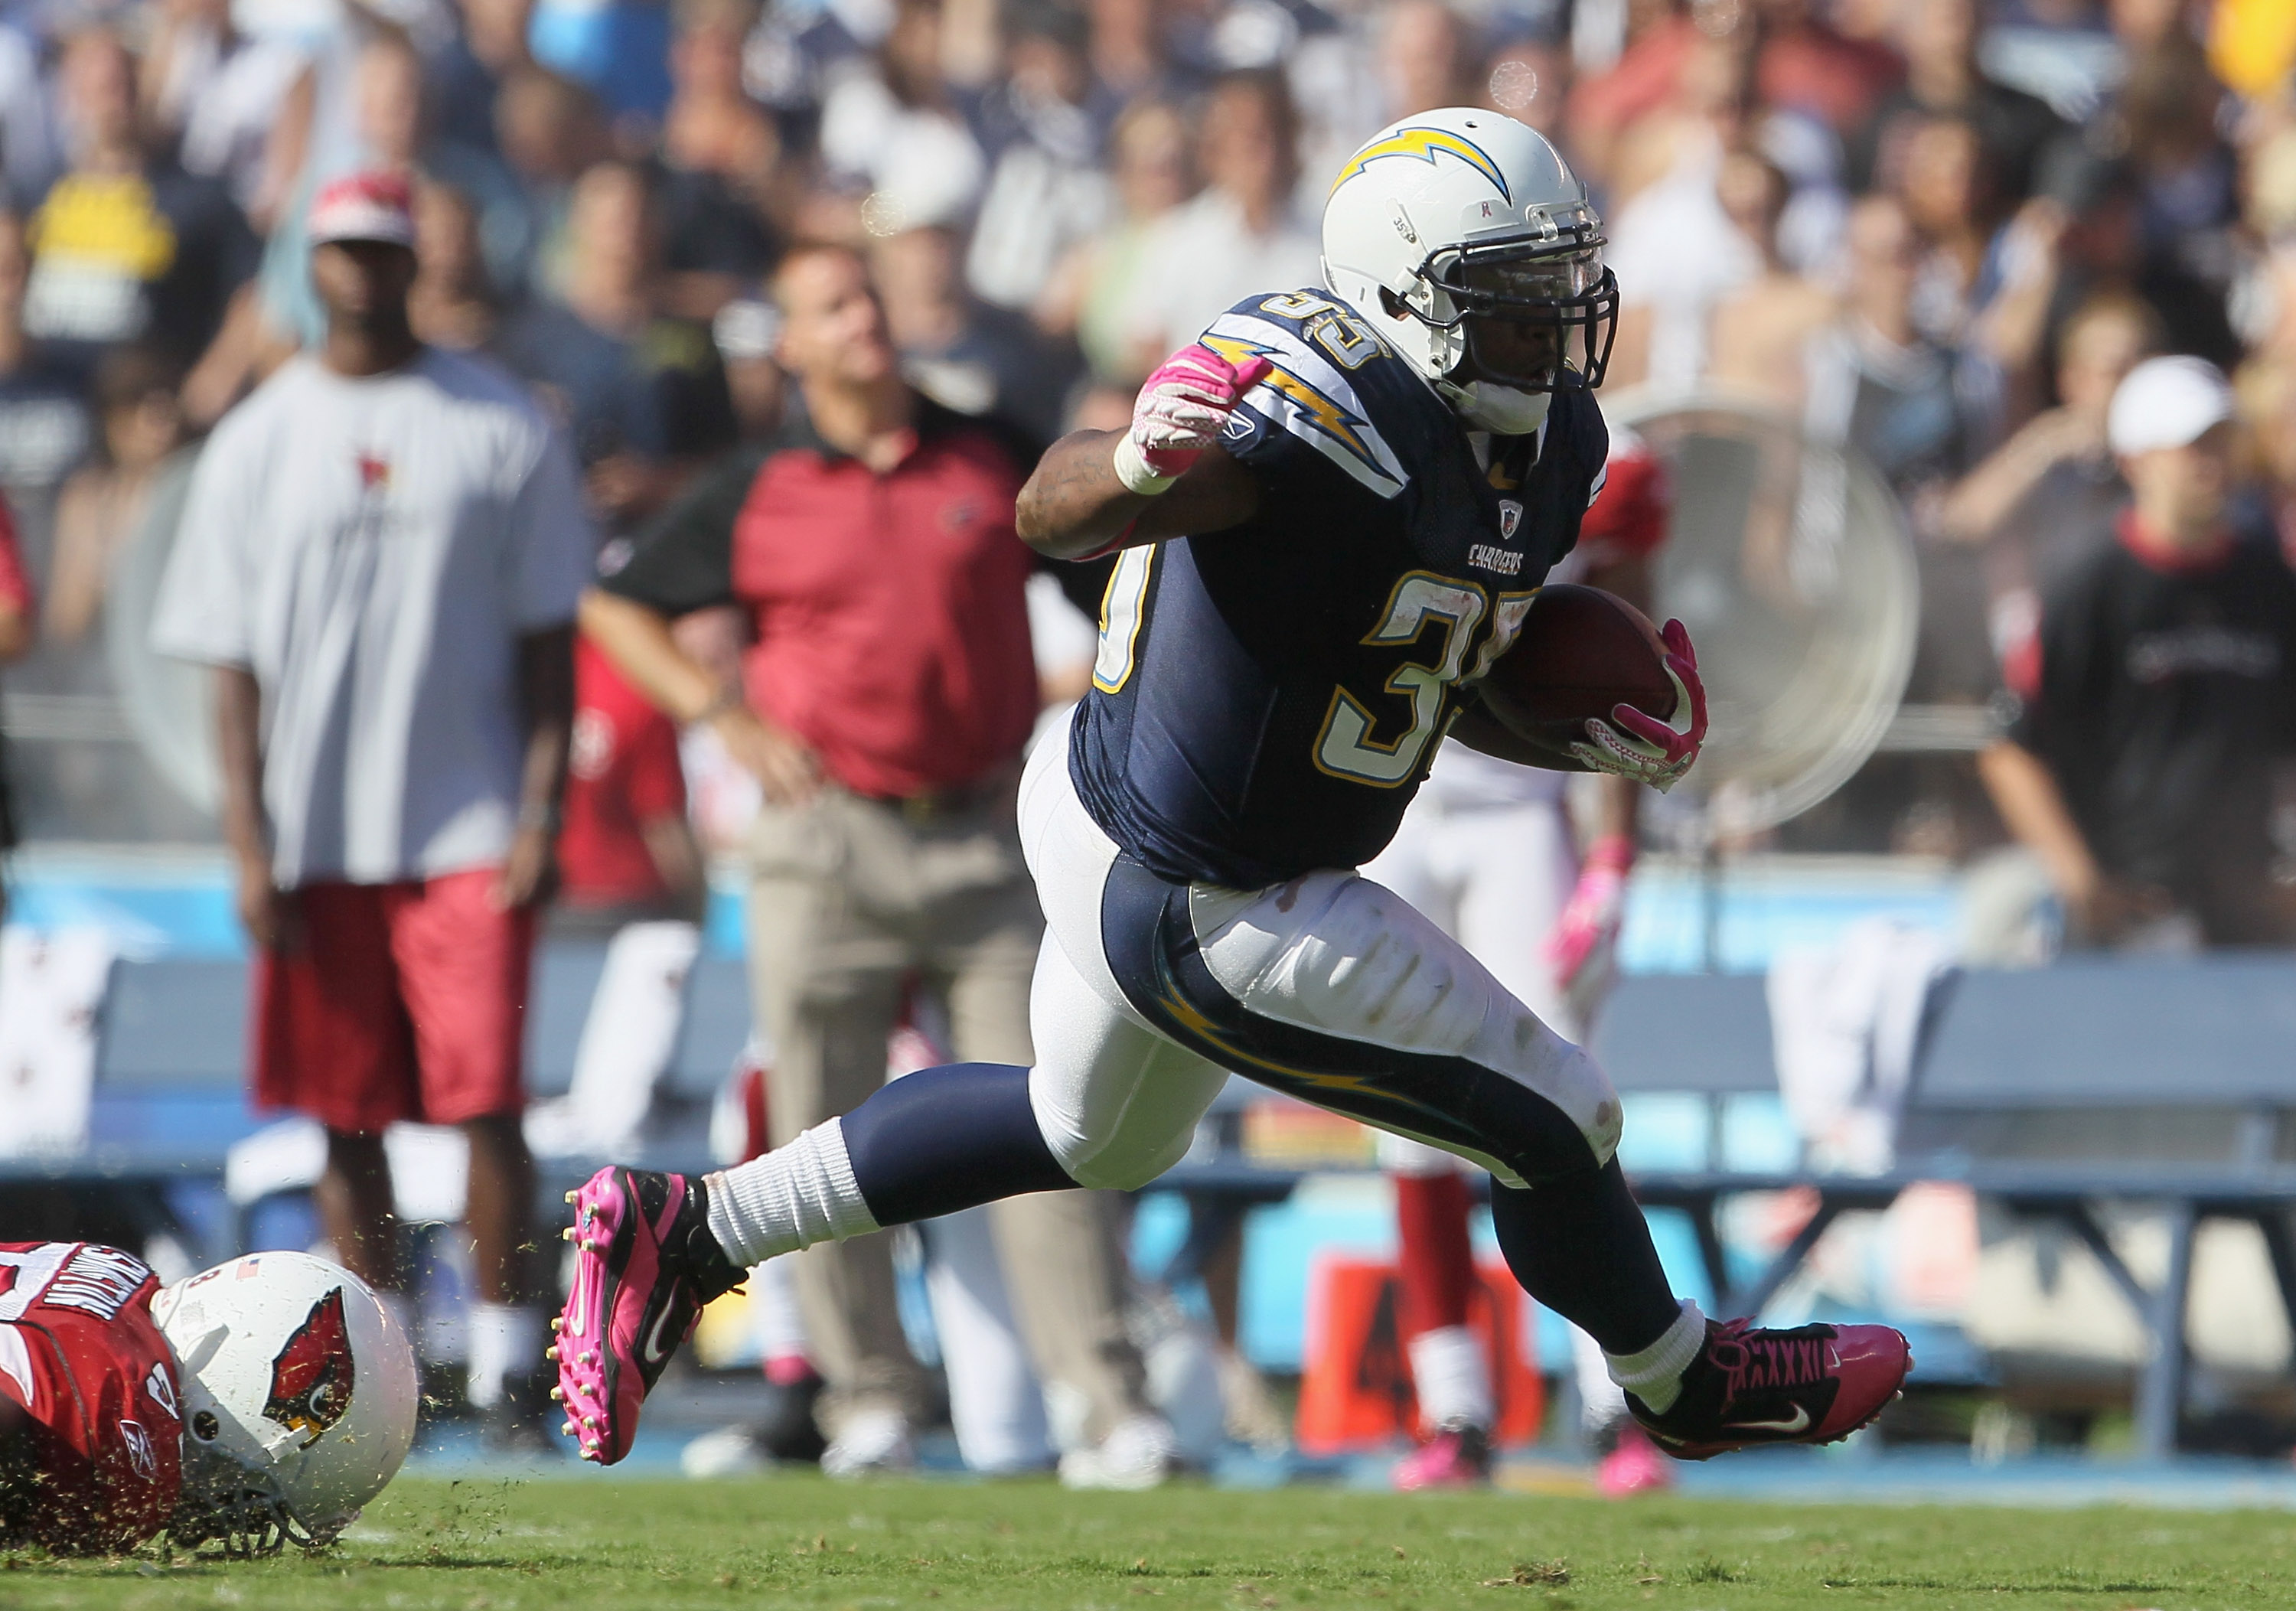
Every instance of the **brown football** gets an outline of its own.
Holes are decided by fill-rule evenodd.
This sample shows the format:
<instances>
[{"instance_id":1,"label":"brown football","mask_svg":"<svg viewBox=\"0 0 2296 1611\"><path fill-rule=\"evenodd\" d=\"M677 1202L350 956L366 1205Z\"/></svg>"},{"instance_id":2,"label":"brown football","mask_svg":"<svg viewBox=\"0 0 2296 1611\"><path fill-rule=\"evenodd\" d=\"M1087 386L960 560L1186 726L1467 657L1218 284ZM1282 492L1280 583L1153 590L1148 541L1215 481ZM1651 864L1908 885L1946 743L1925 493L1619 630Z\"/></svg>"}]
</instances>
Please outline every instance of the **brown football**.
<instances>
[{"instance_id":1,"label":"brown football","mask_svg":"<svg viewBox=\"0 0 2296 1611\"><path fill-rule=\"evenodd\" d=\"M1668 650L1651 621L1628 602L1600 589L1572 584L1552 584L1538 591L1513 645L1478 685L1484 706L1512 732L1542 748L1557 751L1584 737L1587 719L1610 716L1614 706L1625 703L1663 722L1673 719L1678 694L1663 664Z\"/></svg>"}]
</instances>

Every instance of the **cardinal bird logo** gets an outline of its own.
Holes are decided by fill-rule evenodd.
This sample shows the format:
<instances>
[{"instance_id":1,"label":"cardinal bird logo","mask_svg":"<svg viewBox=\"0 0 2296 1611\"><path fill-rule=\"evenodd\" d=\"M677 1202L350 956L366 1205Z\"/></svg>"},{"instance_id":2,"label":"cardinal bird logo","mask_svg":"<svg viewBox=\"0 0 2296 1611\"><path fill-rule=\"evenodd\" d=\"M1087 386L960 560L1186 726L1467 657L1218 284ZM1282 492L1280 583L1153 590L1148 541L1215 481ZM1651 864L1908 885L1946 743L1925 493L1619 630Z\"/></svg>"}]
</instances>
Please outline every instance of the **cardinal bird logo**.
<instances>
[{"instance_id":1,"label":"cardinal bird logo","mask_svg":"<svg viewBox=\"0 0 2296 1611\"><path fill-rule=\"evenodd\" d=\"M343 1417L354 1390L354 1358L348 1333L342 1289L337 1286L317 1301L274 1360L270 1393L262 1412L265 1418L309 1435L303 1443L307 1448Z\"/></svg>"}]
</instances>

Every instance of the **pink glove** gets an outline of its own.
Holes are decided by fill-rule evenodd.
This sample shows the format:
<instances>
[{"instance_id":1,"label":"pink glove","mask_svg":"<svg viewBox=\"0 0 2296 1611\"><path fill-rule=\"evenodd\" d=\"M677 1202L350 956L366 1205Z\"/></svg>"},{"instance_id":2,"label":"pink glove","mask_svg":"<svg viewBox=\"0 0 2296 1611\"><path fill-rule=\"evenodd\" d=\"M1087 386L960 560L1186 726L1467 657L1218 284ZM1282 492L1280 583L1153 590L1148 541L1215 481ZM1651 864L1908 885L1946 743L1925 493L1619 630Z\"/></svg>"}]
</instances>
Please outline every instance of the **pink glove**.
<instances>
[{"instance_id":1,"label":"pink glove","mask_svg":"<svg viewBox=\"0 0 2296 1611\"><path fill-rule=\"evenodd\" d=\"M1559 983L1569 988L1598 951L1613 945L1622 922L1628 878L1636 853L1635 841L1626 834L1609 834L1596 841L1587 854L1572 892L1544 949Z\"/></svg>"},{"instance_id":2,"label":"pink glove","mask_svg":"<svg viewBox=\"0 0 2296 1611\"><path fill-rule=\"evenodd\" d=\"M1590 718L1586 724L1588 740L1570 744L1568 752L1591 770L1625 777L1666 792L1685 774L1694 761L1709 728L1706 700L1689 635L1680 621L1669 620L1660 634L1669 651L1663 663L1677 689L1676 719L1686 724L1677 728L1623 703L1613 707L1611 721Z\"/></svg>"},{"instance_id":3,"label":"pink glove","mask_svg":"<svg viewBox=\"0 0 2296 1611\"><path fill-rule=\"evenodd\" d=\"M1163 492L1217 440L1242 397L1274 367L1266 358L1252 358L1238 366L1200 343L1181 349L1149 376L1139 393L1131 428L1115 448L1115 468L1125 487L1136 493L1152 494Z\"/></svg>"}]
</instances>

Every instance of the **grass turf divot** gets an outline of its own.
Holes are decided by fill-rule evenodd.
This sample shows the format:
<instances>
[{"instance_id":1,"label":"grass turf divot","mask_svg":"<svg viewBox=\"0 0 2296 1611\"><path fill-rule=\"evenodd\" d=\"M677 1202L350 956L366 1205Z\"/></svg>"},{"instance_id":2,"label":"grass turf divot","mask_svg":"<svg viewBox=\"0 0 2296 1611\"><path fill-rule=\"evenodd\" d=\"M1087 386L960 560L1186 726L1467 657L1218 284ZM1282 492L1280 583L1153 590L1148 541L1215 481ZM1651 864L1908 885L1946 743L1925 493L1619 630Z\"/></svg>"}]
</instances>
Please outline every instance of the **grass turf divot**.
<instances>
[{"instance_id":1,"label":"grass turf divot","mask_svg":"<svg viewBox=\"0 0 2296 1611\"><path fill-rule=\"evenodd\" d=\"M709 1483L572 1480L398 1483L335 1550L316 1558L230 1564L149 1551L124 1560L66 1562L0 1554L0 1611L229 1606L253 1611L562 1611L562 1607L914 1607L918 1611L1273 1611L1297 1607L1558 1611L1768 1611L1782 1607L2009 1608L2023 1611L2263 1611L2296 1605L2296 1518L2277 1514L1782 1506L1666 1499L1626 1502L1491 1493L1389 1496L1308 1488L1245 1493L1185 1485L1148 1494L1068 1494L1047 1482L840 1484L796 1476Z\"/></svg>"}]
</instances>

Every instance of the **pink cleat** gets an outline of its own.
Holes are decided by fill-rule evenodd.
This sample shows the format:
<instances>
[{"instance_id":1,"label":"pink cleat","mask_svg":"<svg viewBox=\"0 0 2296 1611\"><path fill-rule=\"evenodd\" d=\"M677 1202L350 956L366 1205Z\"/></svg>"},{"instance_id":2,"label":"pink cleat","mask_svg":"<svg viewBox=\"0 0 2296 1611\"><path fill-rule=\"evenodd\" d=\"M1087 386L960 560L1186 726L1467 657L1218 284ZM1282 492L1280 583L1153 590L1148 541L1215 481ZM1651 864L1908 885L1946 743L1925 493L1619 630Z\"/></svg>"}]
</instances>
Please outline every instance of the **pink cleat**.
<instances>
[{"instance_id":1,"label":"pink cleat","mask_svg":"<svg viewBox=\"0 0 2296 1611\"><path fill-rule=\"evenodd\" d=\"M1480 1487L1489 1483L1491 1457L1487 1430L1464 1420L1446 1423L1421 1447L1398 1463L1391 1472L1391 1486L1403 1492L1426 1489Z\"/></svg>"},{"instance_id":2,"label":"pink cleat","mask_svg":"<svg viewBox=\"0 0 2296 1611\"><path fill-rule=\"evenodd\" d=\"M732 1264L708 1229L705 1190L697 1178L610 1166L566 1199L577 1207L575 1225L562 1234L576 1246L574 1277L549 1357L556 1361L567 1434L577 1437L582 1457L607 1466L625 1458L634 1440L641 1406L678 1346L692 1334L705 1303L740 1285L745 1273Z\"/></svg>"},{"instance_id":3,"label":"pink cleat","mask_svg":"<svg viewBox=\"0 0 2296 1611\"><path fill-rule=\"evenodd\" d=\"M1621 1499L1645 1492L1668 1491L1675 1484L1670 1465L1646 1434L1630 1421L1620 1426L1617 1443L1600 1463L1596 1477L1597 1491L1606 1498Z\"/></svg>"},{"instance_id":4,"label":"pink cleat","mask_svg":"<svg viewBox=\"0 0 2296 1611\"><path fill-rule=\"evenodd\" d=\"M1680 1397L1662 1415L1649 1410L1629 1392L1627 1403L1636 1420L1664 1451L1677 1459L1697 1460L1761 1443L1833 1443L1871 1422L1895 1398L1913 1361L1904 1336L1888 1326L1812 1324L1791 1329L1767 1329L1740 1319L1724 1323L1709 1321L1705 1348L1683 1376Z\"/></svg>"}]
</instances>

